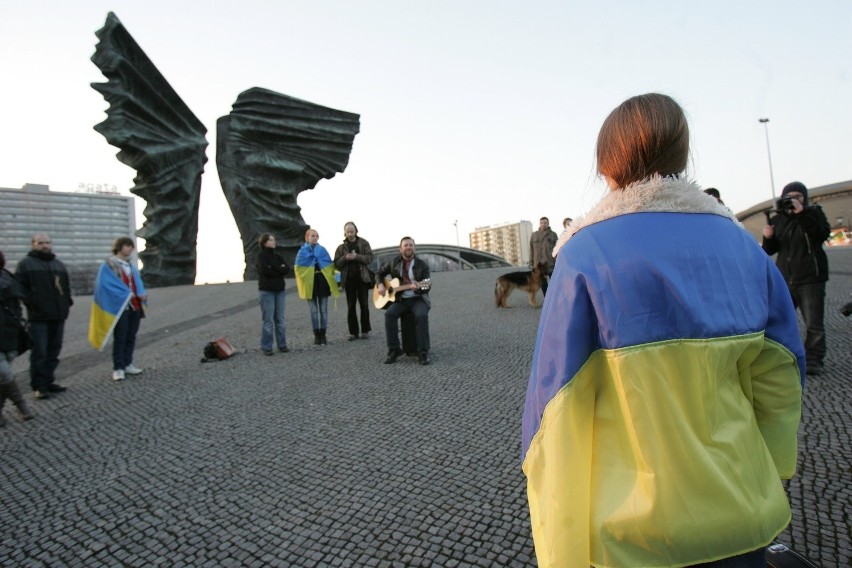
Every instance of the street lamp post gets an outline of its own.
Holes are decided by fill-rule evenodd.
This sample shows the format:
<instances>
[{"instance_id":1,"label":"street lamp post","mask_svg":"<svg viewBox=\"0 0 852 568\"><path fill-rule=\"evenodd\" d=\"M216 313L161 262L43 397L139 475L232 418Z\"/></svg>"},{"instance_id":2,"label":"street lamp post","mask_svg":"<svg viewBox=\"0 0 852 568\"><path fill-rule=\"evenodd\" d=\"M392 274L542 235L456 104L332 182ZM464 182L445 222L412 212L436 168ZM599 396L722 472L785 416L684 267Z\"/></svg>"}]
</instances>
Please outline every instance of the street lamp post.
<instances>
[{"instance_id":1,"label":"street lamp post","mask_svg":"<svg viewBox=\"0 0 852 568\"><path fill-rule=\"evenodd\" d=\"M455 220L454 223L456 233L457 243L457 253L458 269L461 270L462 268L460 252L460 245L458 229L458 220Z\"/></svg>"},{"instance_id":2,"label":"street lamp post","mask_svg":"<svg viewBox=\"0 0 852 568\"><path fill-rule=\"evenodd\" d=\"M770 176L771 187L773 203L775 202L776 198L774 182L774 178L772 165L768 131L768 126L769 118L760 118L758 121L764 125L768 159Z\"/></svg>"}]
</instances>

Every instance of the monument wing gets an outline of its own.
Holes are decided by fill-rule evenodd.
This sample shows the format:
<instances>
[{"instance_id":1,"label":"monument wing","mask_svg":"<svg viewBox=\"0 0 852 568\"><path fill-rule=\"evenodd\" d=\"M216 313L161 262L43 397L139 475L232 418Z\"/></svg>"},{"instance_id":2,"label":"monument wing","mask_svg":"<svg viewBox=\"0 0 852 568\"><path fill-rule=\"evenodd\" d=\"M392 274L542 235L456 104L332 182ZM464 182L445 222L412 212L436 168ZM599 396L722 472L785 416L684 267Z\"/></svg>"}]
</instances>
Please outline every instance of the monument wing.
<instances>
[{"instance_id":1,"label":"monument wing","mask_svg":"<svg viewBox=\"0 0 852 568\"><path fill-rule=\"evenodd\" d=\"M221 184L236 221L243 243L246 263L245 280L256 279L255 259L258 251L257 239L263 232L276 235L279 251L291 261L304 240L304 233L308 225L303 221L297 201L298 194L307 189L313 189L321 179L329 179L347 167L354 139L360 128L359 115L333 109L258 87L240 93L232 108L232 113L217 120L217 167Z\"/></svg>"},{"instance_id":2,"label":"monument wing","mask_svg":"<svg viewBox=\"0 0 852 568\"><path fill-rule=\"evenodd\" d=\"M119 148L117 158L137 172L131 192L146 200L144 225L136 234L146 240L146 248L138 254L143 263L141 274L146 285L152 287L194 283L196 274L196 245L201 178L206 160L206 128L190 110L128 32L114 13L110 12L103 27L96 34L99 40L92 60L108 80L108 83L92 83L92 87L104 96L109 105L106 120L94 127L110 144Z\"/></svg>"}]
</instances>

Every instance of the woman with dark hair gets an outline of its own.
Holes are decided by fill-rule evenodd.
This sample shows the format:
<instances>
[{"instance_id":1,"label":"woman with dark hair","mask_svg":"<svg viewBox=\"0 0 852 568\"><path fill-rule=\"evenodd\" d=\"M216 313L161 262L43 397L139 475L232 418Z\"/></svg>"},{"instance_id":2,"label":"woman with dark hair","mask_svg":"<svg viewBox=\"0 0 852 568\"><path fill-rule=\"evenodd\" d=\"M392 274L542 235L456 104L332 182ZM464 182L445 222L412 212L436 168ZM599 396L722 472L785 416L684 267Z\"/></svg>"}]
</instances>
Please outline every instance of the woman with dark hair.
<instances>
[{"instance_id":1,"label":"woman with dark hair","mask_svg":"<svg viewBox=\"0 0 852 568\"><path fill-rule=\"evenodd\" d=\"M648 94L630 98L613 110L602 126L597 143L597 169L611 190L584 216L573 221L555 247L556 266L540 319L523 419L522 452L536 552L540 566L679 567L692 565L766 567L765 548L788 524L792 516L781 480L794 475L805 359L791 300L782 276L730 211L684 176L689 152L689 131L683 110L668 95Z\"/></svg>"},{"instance_id":2,"label":"woman with dark hair","mask_svg":"<svg viewBox=\"0 0 852 568\"><path fill-rule=\"evenodd\" d=\"M21 303L23 293L14 275L5 269L5 257L0 250L0 428L6 425L5 421L2 416L2 409L7 399L11 400L18 410L23 421L35 418L29 409L15 380L12 366L12 362L18 353L18 334L23 321Z\"/></svg>"},{"instance_id":3,"label":"woman with dark hair","mask_svg":"<svg viewBox=\"0 0 852 568\"><path fill-rule=\"evenodd\" d=\"M349 341L359 338L359 326L356 311L356 301L360 308L361 323L360 328L360 338L366 339L371 329L369 314L368 294L373 284L373 279L368 265L373 261L373 254L369 242L358 236L358 230L354 222L347 222L344 226L344 241L336 250L334 258L334 265L339 270L346 295L348 311L348 317Z\"/></svg>"},{"instance_id":4,"label":"woman with dark hair","mask_svg":"<svg viewBox=\"0 0 852 568\"><path fill-rule=\"evenodd\" d=\"M276 251L276 240L274 235L265 232L258 238L259 251L256 261L256 265L258 276L259 300L262 313L261 349L264 354L269 356L273 355L273 339L277 340L277 347L280 352L288 352L285 325L285 276L290 269L282 257Z\"/></svg>"},{"instance_id":5,"label":"woman with dark hair","mask_svg":"<svg viewBox=\"0 0 852 568\"><path fill-rule=\"evenodd\" d=\"M112 250L113 256L109 257L100 268L95 283L93 313L90 321L89 340L96 347L101 349L109 338L109 328L104 331L101 318L97 306L112 305L117 306L117 319L111 319L113 343L112 355L113 359L113 367L112 380L121 382L128 375L139 375L144 371L133 364L136 338L141 320L145 316L144 311L148 296L139 272L129 260L135 249L134 241L128 237L120 237L114 240Z\"/></svg>"}]
</instances>

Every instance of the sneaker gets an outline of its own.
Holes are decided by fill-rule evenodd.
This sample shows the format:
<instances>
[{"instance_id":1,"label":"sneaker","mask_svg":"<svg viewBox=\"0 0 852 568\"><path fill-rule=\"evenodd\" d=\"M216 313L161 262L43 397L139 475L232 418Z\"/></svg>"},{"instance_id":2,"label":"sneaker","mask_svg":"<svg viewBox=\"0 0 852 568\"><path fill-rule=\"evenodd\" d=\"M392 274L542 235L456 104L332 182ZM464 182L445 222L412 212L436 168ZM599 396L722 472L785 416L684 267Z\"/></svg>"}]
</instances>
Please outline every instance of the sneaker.
<instances>
[{"instance_id":1,"label":"sneaker","mask_svg":"<svg viewBox=\"0 0 852 568\"><path fill-rule=\"evenodd\" d=\"M50 393L59 393L63 392L67 390L67 388L57 384L50 384L45 387L45 390Z\"/></svg>"},{"instance_id":2,"label":"sneaker","mask_svg":"<svg viewBox=\"0 0 852 568\"><path fill-rule=\"evenodd\" d=\"M50 396L47 390L45 389L38 389L33 391L34 393L34 398L41 400L45 400L50 398Z\"/></svg>"},{"instance_id":3,"label":"sneaker","mask_svg":"<svg viewBox=\"0 0 852 568\"><path fill-rule=\"evenodd\" d=\"M136 367L132 364L130 364L125 367L124 371L126 375L137 375L142 373L143 371L144 370Z\"/></svg>"},{"instance_id":4,"label":"sneaker","mask_svg":"<svg viewBox=\"0 0 852 568\"><path fill-rule=\"evenodd\" d=\"M125 371L123 370L114 370L112 374L112 378L114 381L118 381L125 380Z\"/></svg>"},{"instance_id":5,"label":"sneaker","mask_svg":"<svg viewBox=\"0 0 852 568\"><path fill-rule=\"evenodd\" d=\"M421 352L419 355L419 364L422 365L429 365L430 363L430 359L428 353L429 352Z\"/></svg>"},{"instance_id":6,"label":"sneaker","mask_svg":"<svg viewBox=\"0 0 852 568\"><path fill-rule=\"evenodd\" d=\"M270 356L274 355L274 352L271 350L264 350L263 353L266 356Z\"/></svg>"},{"instance_id":7,"label":"sneaker","mask_svg":"<svg viewBox=\"0 0 852 568\"><path fill-rule=\"evenodd\" d=\"M348 341L353 341L358 339L358 336L356 335L350 335L348 339Z\"/></svg>"},{"instance_id":8,"label":"sneaker","mask_svg":"<svg viewBox=\"0 0 852 568\"><path fill-rule=\"evenodd\" d=\"M288 347L286 346L282 347L279 347L278 350L279 352L286 353L290 351Z\"/></svg>"}]
</instances>

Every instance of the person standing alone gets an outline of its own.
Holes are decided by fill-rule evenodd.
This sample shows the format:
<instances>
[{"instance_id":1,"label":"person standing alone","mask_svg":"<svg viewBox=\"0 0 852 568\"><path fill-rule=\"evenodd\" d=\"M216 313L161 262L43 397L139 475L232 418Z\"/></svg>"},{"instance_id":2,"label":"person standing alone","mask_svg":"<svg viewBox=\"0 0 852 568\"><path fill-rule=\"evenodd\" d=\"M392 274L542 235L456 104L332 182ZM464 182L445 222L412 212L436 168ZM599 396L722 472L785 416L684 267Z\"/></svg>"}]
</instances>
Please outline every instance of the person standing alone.
<instances>
[{"instance_id":1,"label":"person standing alone","mask_svg":"<svg viewBox=\"0 0 852 568\"><path fill-rule=\"evenodd\" d=\"M356 301L360 308L361 323L360 328L360 338L366 339L371 329L369 313L368 293L372 285L372 275L368 267L374 258L369 242L358 236L358 230L354 222L347 222L344 227L344 242L336 249L334 261L335 267L341 272L341 278L346 294L348 314L349 341L359 338L359 327L356 309Z\"/></svg>"},{"instance_id":2,"label":"person standing alone","mask_svg":"<svg viewBox=\"0 0 852 568\"><path fill-rule=\"evenodd\" d=\"M73 302L71 295L69 275L65 266L52 251L52 241L47 233L35 233L32 238L32 250L17 265L15 275L24 292L24 303L27 309L32 345L30 357L30 369L31 387L37 399L48 399L51 393L61 393L67 388L56 384L55 371L59 363L59 356L63 343L64 325Z\"/></svg>"},{"instance_id":3,"label":"person standing alone","mask_svg":"<svg viewBox=\"0 0 852 568\"><path fill-rule=\"evenodd\" d=\"M801 312L806 326L805 349L808 375L822 374L826 345L824 322L824 307L826 283L828 279L828 259L822 244L830 236L830 225L821 207L808 205L808 190L802 182L793 182L784 187L778 205L779 214L770 218L763 231L762 249L769 255L777 254L776 264L788 285L794 304Z\"/></svg>"},{"instance_id":4,"label":"person standing alone","mask_svg":"<svg viewBox=\"0 0 852 568\"><path fill-rule=\"evenodd\" d=\"M276 243L275 236L265 232L258 238L259 251L256 261L258 277L259 299L262 312L262 322L261 351L268 356L273 355L273 334L280 352L288 352L285 328L285 282L284 278L289 269L283 258L275 251Z\"/></svg>"},{"instance_id":5,"label":"person standing alone","mask_svg":"<svg viewBox=\"0 0 852 568\"><path fill-rule=\"evenodd\" d=\"M540 220L540 225L539 230L533 233L530 240L530 260L533 270L540 265L543 266L544 273L541 277L541 288L543 295L546 295L549 277L552 273L554 266L553 250L558 238L556 234L549 226L549 219L543 216Z\"/></svg>"}]
</instances>

